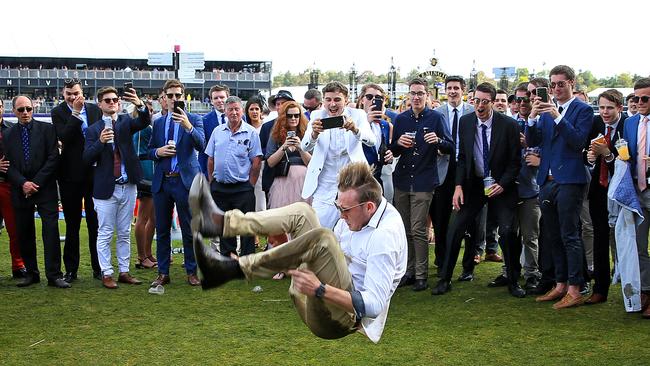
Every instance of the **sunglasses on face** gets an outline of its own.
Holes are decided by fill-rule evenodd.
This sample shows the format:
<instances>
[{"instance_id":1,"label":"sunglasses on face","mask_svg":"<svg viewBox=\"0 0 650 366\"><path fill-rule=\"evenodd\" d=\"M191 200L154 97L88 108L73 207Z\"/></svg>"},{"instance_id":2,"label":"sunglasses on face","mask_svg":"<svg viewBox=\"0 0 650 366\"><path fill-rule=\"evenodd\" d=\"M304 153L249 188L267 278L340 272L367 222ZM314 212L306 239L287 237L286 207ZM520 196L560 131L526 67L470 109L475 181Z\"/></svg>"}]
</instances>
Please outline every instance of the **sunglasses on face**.
<instances>
[{"instance_id":1,"label":"sunglasses on face","mask_svg":"<svg viewBox=\"0 0 650 366\"><path fill-rule=\"evenodd\" d=\"M477 105L479 104L483 105L487 105L493 101L486 99L474 98L470 99Z\"/></svg>"},{"instance_id":2,"label":"sunglasses on face","mask_svg":"<svg viewBox=\"0 0 650 366\"><path fill-rule=\"evenodd\" d=\"M640 101L644 103L648 103L650 100L650 96L635 96L631 98L632 102L637 103Z\"/></svg>"},{"instance_id":3,"label":"sunglasses on face","mask_svg":"<svg viewBox=\"0 0 650 366\"><path fill-rule=\"evenodd\" d=\"M346 208L345 208L341 206L335 201L334 202L334 206L338 209L340 213L344 213L354 208L361 206L365 204L365 202L360 203L356 205Z\"/></svg>"},{"instance_id":4,"label":"sunglasses on face","mask_svg":"<svg viewBox=\"0 0 650 366\"><path fill-rule=\"evenodd\" d=\"M167 98L171 99L175 97L177 98L175 99L180 99L183 95L183 93L168 93L166 94Z\"/></svg>"},{"instance_id":5,"label":"sunglasses on face","mask_svg":"<svg viewBox=\"0 0 650 366\"><path fill-rule=\"evenodd\" d=\"M287 119L293 119L291 118L300 119L301 114L299 113L295 114L287 113L286 115Z\"/></svg>"},{"instance_id":6,"label":"sunglasses on face","mask_svg":"<svg viewBox=\"0 0 650 366\"><path fill-rule=\"evenodd\" d=\"M104 98L103 101L104 102L108 104L111 104L111 102L117 104L119 100L119 98L115 97L117 98Z\"/></svg>"},{"instance_id":7,"label":"sunglasses on face","mask_svg":"<svg viewBox=\"0 0 650 366\"><path fill-rule=\"evenodd\" d=\"M33 108L29 106L25 107L20 107L16 109L17 111L17 112L21 113L28 112L32 112Z\"/></svg>"},{"instance_id":8,"label":"sunglasses on face","mask_svg":"<svg viewBox=\"0 0 650 366\"><path fill-rule=\"evenodd\" d=\"M384 100L384 97L380 95L367 94L363 96L367 99L366 100L370 101L376 98L379 99Z\"/></svg>"},{"instance_id":9,"label":"sunglasses on face","mask_svg":"<svg viewBox=\"0 0 650 366\"><path fill-rule=\"evenodd\" d=\"M567 86L568 82L569 81L558 81L557 83L555 82L551 82L550 84L550 88L553 89L557 87L563 88Z\"/></svg>"},{"instance_id":10,"label":"sunglasses on face","mask_svg":"<svg viewBox=\"0 0 650 366\"><path fill-rule=\"evenodd\" d=\"M530 102L530 98L528 97L516 97L515 100L516 103L528 103Z\"/></svg>"}]
</instances>

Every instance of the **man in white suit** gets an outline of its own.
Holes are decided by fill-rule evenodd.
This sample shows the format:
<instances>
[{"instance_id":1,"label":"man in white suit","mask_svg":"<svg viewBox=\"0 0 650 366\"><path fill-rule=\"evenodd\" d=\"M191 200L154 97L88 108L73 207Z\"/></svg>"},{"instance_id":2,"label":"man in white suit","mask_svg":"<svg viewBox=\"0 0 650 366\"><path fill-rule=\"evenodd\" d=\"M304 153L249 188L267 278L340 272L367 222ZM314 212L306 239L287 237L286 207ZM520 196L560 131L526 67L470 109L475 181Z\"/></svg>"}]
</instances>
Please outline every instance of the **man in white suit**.
<instances>
[{"instance_id":1,"label":"man in white suit","mask_svg":"<svg viewBox=\"0 0 650 366\"><path fill-rule=\"evenodd\" d=\"M366 114L363 110L346 107L348 100L348 89L340 82L334 81L325 85L323 89L323 109L311 112L311 119L301 143L304 150L313 153L308 168L302 192L303 199L313 198L312 206L316 212L322 227L333 228L341 215L334 204L337 192L337 174L345 166L351 162L366 161L361 144L374 146L376 140L368 122ZM322 118L344 116L343 126L339 128L323 129Z\"/></svg>"}]
</instances>

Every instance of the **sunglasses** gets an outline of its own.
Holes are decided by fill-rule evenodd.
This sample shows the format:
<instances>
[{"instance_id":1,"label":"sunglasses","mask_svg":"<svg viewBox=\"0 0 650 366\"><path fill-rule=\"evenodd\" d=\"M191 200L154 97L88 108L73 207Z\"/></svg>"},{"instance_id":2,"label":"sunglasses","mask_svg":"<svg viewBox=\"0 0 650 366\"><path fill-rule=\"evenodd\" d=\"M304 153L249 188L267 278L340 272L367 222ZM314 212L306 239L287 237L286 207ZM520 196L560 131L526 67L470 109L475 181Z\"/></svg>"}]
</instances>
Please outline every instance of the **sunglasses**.
<instances>
[{"instance_id":1,"label":"sunglasses","mask_svg":"<svg viewBox=\"0 0 650 366\"><path fill-rule=\"evenodd\" d=\"M551 82L550 84L550 88L553 89L557 87L563 88L567 86L568 82L569 81L558 81L557 83L555 82Z\"/></svg>"},{"instance_id":2,"label":"sunglasses","mask_svg":"<svg viewBox=\"0 0 650 366\"><path fill-rule=\"evenodd\" d=\"M77 78L71 78L67 79L64 79L64 86L67 87L71 87L78 84L80 85L81 84L81 80Z\"/></svg>"},{"instance_id":3,"label":"sunglasses","mask_svg":"<svg viewBox=\"0 0 650 366\"><path fill-rule=\"evenodd\" d=\"M354 208L361 206L365 204L365 202L360 203L356 205L346 208L344 208L341 206L335 201L333 203L340 213L344 213Z\"/></svg>"},{"instance_id":4,"label":"sunglasses","mask_svg":"<svg viewBox=\"0 0 650 366\"><path fill-rule=\"evenodd\" d=\"M294 114L288 113L286 115L287 119L293 119L291 118L300 119L301 113Z\"/></svg>"},{"instance_id":5,"label":"sunglasses","mask_svg":"<svg viewBox=\"0 0 650 366\"><path fill-rule=\"evenodd\" d=\"M175 97L177 98L175 99L180 99L183 95L183 93L168 93L166 94L167 98L171 99Z\"/></svg>"},{"instance_id":6,"label":"sunglasses","mask_svg":"<svg viewBox=\"0 0 650 366\"><path fill-rule=\"evenodd\" d=\"M384 100L384 97L380 95L366 94L363 96L369 101L370 101L376 98L377 99Z\"/></svg>"},{"instance_id":7,"label":"sunglasses","mask_svg":"<svg viewBox=\"0 0 650 366\"><path fill-rule=\"evenodd\" d=\"M477 105L479 104L483 105L487 105L493 101L486 99L474 98L470 99Z\"/></svg>"},{"instance_id":8,"label":"sunglasses","mask_svg":"<svg viewBox=\"0 0 650 366\"><path fill-rule=\"evenodd\" d=\"M33 107L28 106L26 107L22 107L16 108L17 112L21 113L28 112L32 112L33 108Z\"/></svg>"},{"instance_id":9,"label":"sunglasses","mask_svg":"<svg viewBox=\"0 0 650 366\"><path fill-rule=\"evenodd\" d=\"M650 96L644 96L638 97L640 96L635 96L630 99L635 103L639 103L639 101L643 102L644 103L648 103L650 100Z\"/></svg>"},{"instance_id":10,"label":"sunglasses","mask_svg":"<svg viewBox=\"0 0 650 366\"><path fill-rule=\"evenodd\" d=\"M528 97L516 97L515 100L516 103L528 103L530 102L530 98Z\"/></svg>"},{"instance_id":11,"label":"sunglasses","mask_svg":"<svg viewBox=\"0 0 650 366\"><path fill-rule=\"evenodd\" d=\"M117 104L119 100L119 98L115 97L117 98L106 98L102 99L104 103L111 104L111 102Z\"/></svg>"}]
</instances>

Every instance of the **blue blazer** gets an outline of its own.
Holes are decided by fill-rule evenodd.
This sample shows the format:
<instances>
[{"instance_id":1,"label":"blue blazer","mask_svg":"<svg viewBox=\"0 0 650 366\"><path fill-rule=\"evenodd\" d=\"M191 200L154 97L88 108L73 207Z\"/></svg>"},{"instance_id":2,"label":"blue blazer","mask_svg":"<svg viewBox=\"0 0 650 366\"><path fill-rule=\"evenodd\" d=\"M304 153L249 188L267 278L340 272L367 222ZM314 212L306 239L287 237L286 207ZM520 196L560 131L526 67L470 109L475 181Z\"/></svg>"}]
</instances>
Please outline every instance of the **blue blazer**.
<instances>
[{"instance_id":1,"label":"blue blazer","mask_svg":"<svg viewBox=\"0 0 650 366\"><path fill-rule=\"evenodd\" d=\"M633 178L637 178L636 165L637 157L638 131L638 127L640 120L640 116L638 113L633 116L626 119L625 118L625 122L623 132L623 137L628 143L628 148L630 156L630 168Z\"/></svg>"},{"instance_id":2,"label":"blue blazer","mask_svg":"<svg viewBox=\"0 0 650 366\"><path fill-rule=\"evenodd\" d=\"M526 128L526 138L528 146L540 146L541 160L538 172L537 183L541 186L545 183L550 169L555 180L560 184L586 184L589 180L588 173L585 168L582 153L593 124L593 111L590 106L576 98L571 102L564 116L557 125L549 113L543 113L535 125Z\"/></svg>"},{"instance_id":3,"label":"blue blazer","mask_svg":"<svg viewBox=\"0 0 650 366\"><path fill-rule=\"evenodd\" d=\"M378 163L379 171L383 165L383 158L379 162L378 150L374 147L363 145L363 150L369 165L372 165ZM381 133L382 136L381 141L377 141L376 147L381 147L382 144L388 146L390 141L389 142L390 127L387 121L381 119L380 123Z\"/></svg>"},{"instance_id":4,"label":"blue blazer","mask_svg":"<svg viewBox=\"0 0 650 366\"><path fill-rule=\"evenodd\" d=\"M185 188L189 190L193 179L200 169L197 157L197 152L203 152L205 147L205 137L202 119L199 115L188 113L188 117L190 122L193 126L191 133L186 132L184 128L180 127L178 133L178 141L176 141L176 154L178 161L177 165ZM152 182L152 193L158 193L162 186L163 173L160 161L155 152L157 148L167 145L165 126L166 116L162 116L154 121L152 136L149 145L149 158L155 162L154 174Z\"/></svg>"},{"instance_id":5,"label":"blue blazer","mask_svg":"<svg viewBox=\"0 0 650 366\"><path fill-rule=\"evenodd\" d=\"M204 146L210 138L213 131L215 127L219 125L218 117L214 108L211 112L203 116L204 139L205 141ZM207 165L208 155L204 153L204 149L200 149L198 159L201 171L206 177L208 176Z\"/></svg>"},{"instance_id":6,"label":"blue blazer","mask_svg":"<svg viewBox=\"0 0 650 366\"><path fill-rule=\"evenodd\" d=\"M102 143L99 138L105 123L101 120L93 123L87 128L83 157L84 164L92 165L94 177L93 184L93 197L100 199L108 199L113 195L115 184L115 178L113 174L113 163L114 153L113 144ZM142 171L137 153L133 144L132 135L148 126L151 121L148 109L144 108L139 114L138 118L133 119L129 114L120 114L116 120L114 132L118 148L127 174L129 183L138 184L142 178Z\"/></svg>"}]
</instances>

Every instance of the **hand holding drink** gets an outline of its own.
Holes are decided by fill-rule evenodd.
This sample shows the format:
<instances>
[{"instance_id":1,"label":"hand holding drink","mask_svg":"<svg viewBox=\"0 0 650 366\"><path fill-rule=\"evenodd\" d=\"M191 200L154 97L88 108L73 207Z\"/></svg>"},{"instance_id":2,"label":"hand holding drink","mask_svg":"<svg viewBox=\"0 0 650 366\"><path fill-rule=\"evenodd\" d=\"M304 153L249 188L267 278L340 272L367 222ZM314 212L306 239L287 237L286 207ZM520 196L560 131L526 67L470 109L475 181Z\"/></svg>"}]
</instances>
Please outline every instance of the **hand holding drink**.
<instances>
[{"instance_id":1,"label":"hand holding drink","mask_svg":"<svg viewBox=\"0 0 650 366\"><path fill-rule=\"evenodd\" d=\"M630 159L628 145L627 141L622 138L620 138L616 141L615 146L618 152L618 158L624 161L626 161Z\"/></svg>"}]
</instances>

